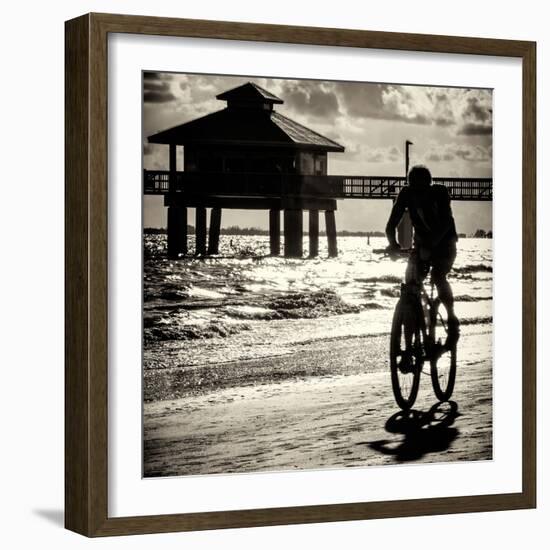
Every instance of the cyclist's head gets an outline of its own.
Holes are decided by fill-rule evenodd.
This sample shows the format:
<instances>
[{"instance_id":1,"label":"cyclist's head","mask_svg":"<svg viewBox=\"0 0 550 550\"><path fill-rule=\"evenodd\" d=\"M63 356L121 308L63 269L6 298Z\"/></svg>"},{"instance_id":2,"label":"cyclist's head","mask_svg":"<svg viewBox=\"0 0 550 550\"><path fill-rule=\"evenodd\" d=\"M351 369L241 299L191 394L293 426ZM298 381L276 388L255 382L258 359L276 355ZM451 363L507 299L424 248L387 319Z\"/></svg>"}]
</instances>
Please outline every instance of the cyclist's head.
<instances>
[{"instance_id":1,"label":"cyclist's head","mask_svg":"<svg viewBox=\"0 0 550 550\"><path fill-rule=\"evenodd\" d=\"M408 181L411 188L415 190L422 190L426 189L430 186L432 182L432 178L431 174L429 170L426 166L420 165L415 165L409 172Z\"/></svg>"}]
</instances>

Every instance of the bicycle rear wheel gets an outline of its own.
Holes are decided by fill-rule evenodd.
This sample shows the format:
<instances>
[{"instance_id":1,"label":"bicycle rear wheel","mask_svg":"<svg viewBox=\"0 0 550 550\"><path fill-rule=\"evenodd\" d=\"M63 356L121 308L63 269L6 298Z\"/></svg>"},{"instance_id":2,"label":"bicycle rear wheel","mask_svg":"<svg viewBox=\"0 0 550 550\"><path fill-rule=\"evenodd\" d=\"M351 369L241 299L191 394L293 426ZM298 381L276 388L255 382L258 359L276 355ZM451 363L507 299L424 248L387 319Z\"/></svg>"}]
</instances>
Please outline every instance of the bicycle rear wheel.
<instances>
[{"instance_id":1,"label":"bicycle rear wheel","mask_svg":"<svg viewBox=\"0 0 550 550\"><path fill-rule=\"evenodd\" d=\"M393 318L390 342L390 362L392 389L398 406L404 410L411 409L417 397L423 361L422 343L421 314L419 310L420 304L414 304L402 297L397 303ZM405 337L406 329L412 333L411 346L407 348Z\"/></svg>"},{"instance_id":2,"label":"bicycle rear wheel","mask_svg":"<svg viewBox=\"0 0 550 550\"><path fill-rule=\"evenodd\" d=\"M447 316L446 309L442 307L439 301L436 301L433 306L430 317L430 325L429 330L430 340L434 347L430 360L432 384L436 397L441 401L447 401L451 398L454 388L456 376L457 358L457 349L456 342L450 350L441 350L441 346L444 344L447 337Z\"/></svg>"}]
</instances>

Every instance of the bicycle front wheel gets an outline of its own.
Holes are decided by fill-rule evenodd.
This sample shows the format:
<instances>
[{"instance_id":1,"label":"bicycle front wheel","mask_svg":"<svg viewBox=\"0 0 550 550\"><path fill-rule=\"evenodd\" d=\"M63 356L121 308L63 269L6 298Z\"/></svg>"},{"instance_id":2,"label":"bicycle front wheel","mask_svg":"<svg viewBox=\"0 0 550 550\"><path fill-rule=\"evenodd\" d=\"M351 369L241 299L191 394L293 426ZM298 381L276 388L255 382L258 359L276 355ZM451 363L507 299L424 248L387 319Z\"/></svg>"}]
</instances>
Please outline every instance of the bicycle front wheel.
<instances>
[{"instance_id":1,"label":"bicycle front wheel","mask_svg":"<svg viewBox=\"0 0 550 550\"><path fill-rule=\"evenodd\" d=\"M434 305L430 317L430 325L429 330L430 340L434 347L430 362L432 383L436 397L441 401L447 401L451 398L454 388L456 376L457 360L457 349L456 342L450 350L442 348L448 333L448 329L446 309L437 301Z\"/></svg>"},{"instance_id":2,"label":"bicycle front wheel","mask_svg":"<svg viewBox=\"0 0 550 550\"><path fill-rule=\"evenodd\" d=\"M422 345L421 314L419 310L420 304L410 304L410 300L406 300L402 297L397 303L393 318L390 342L390 363L392 387L395 399L399 407L404 410L411 409L417 397L423 361Z\"/></svg>"}]
</instances>

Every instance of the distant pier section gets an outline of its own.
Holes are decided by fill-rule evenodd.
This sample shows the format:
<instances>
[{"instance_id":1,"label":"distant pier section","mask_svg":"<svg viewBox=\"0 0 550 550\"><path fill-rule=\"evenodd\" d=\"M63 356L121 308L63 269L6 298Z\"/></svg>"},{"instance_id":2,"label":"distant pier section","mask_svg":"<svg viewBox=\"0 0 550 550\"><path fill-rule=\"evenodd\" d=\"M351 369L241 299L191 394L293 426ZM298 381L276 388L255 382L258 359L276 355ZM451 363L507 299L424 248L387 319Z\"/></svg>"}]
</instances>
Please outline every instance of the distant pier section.
<instances>
[{"instance_id":1,"label":"distant pier section","mask_svg":"<svg viewBox=\"0 0 550 550\"><path fill-rule=\"evenodd\" d=\"M177 171L175 177L174 193L184 192L199 195L204 193L231 196L265 196L278 197L283 195L310 196L324 196L337 199L395 199L400 191L407 184L405 176L386 177L382 176L360 176L338 175L314 176L253 173L232 173L200 174ZM443 178L433 177L433 183L444 185L448 190L452 200L467 201L492 201L492 178ZM170 171L152 171L144 170L144 193L148 195L168 194L170 186Z\"/></svg>"},{"instance_id":2,"label":"distant pier section","mask_svg":"<svg viewBox=\"0 0 550 550\"><path fill-rule=\"evenodd\" d=\"M145 195L163 195L167 210L168 256L175 258L188 254L187 233L187 208L196 208L196 243L194 253L199 255L218 254L222 209L244 209L265 210L269 211L270 249L272 255L280 255L281 229L281 212L283 217L284 252L285 257L303 257L303 212L307 209L309 216L309 256L317 256L319 248L319 213L324 212L329 257L338 254L335 212L338 199L395 199L407 182L405 177L328 175L328 153L344 152L344 146L277 112L273 106L284 101L258 85L248 83L215 96L228 104L224 109L150 136L148 142L169 145L169 171L143 171L143 191ZM492 178L434 178L434 182L446 185L452 200L469 201L492 201ZM183 157L183 171L177 171L176 164L179 149ZM210 225L207 219L207 208L211 208Z\"/></svg>"}]
</instances>

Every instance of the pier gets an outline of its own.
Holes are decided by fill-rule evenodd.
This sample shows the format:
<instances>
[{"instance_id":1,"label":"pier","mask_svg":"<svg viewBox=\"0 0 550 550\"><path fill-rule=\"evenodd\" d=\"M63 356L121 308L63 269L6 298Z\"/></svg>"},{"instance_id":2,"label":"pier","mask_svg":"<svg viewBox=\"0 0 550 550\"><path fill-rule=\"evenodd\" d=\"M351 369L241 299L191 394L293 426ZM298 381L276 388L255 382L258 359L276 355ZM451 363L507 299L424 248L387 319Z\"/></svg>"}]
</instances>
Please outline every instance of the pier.
<instances>
[{"instance_id":1,"label":"pier","mask_svg":"<svg viewBox=\"0 0 550 550\"><path fill-rule=\"evenodd\" d=\"M321 197L339 199L395 199L400 191L407 183L405 177L331 175L321 176L289 175L262 173L219 173L201 174L178 171L175 175L173 190L174 194L183 193L198 195L205 194L223 196L252 196L279 197L284 196ZM451 200L466 201L492 201L492 178L443 178L433 177L433 183L443 185L448 189ZM144 170L144 193L148 195L167 195L170 189L170 171L150 171Z\"/></svg>"},{"instance_id":2,"label":"pier","mask_svg":"<svg viewBox=\"0 0 550 550\"><path fill-rule=\"evenodd\" d=\"M269 218L271 255L280 255L281 212L283 216L284 257L303 257L303 212L307 209L309 216L309 257L317 257L319 249L319 212L324 212L329 257L338 254L335 210L339 199L394 200L407 182L406 177L328 175L328 153L344 152L344 146L274 111L274 105L283 103L282 99L254 84L249 83L218 95L217 99L228 102L226 108L151 136L149 142L169 145L169 170L145 170L143 176L143 191L145 195L162 195L168 211L168 256L175 258L187 254L187 208L196 208L196 255L218 254L222 210L227 209L246 209L265 210ZM492 201L492 178L433 178L433 182L445 185L453 201ZM183 154L183 171L176 171L177 153ZM211 209L210 225L207 219L207 209ZM406 236L405 246L411 237Z\"/></svg>"}]
</instances>

